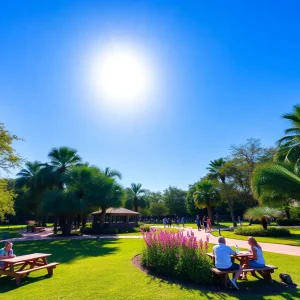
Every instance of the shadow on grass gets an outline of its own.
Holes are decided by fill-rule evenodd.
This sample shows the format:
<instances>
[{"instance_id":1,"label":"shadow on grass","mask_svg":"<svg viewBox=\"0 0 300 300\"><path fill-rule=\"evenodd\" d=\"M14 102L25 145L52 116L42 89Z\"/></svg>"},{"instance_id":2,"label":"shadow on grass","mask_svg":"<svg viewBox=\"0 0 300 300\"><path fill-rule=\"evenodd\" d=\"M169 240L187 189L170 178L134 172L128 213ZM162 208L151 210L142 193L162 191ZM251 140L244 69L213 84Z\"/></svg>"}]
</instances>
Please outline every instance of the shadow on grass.
<instances>
[{"instance_id":1,"label":"shadow on grass","mask_svg":"<svg viewBox=\"0 0 300 300\"><path fill-rule=\"evenodd\" d=\"M77 260L81 260L86 258L110 255L117 253L119 250L118 243L121 242L117 239L67 239L63 240L53 240L35 241L15 243L14 246L14 252L18 255L23 255L35 253L48 253L52 254L48 259L48 263L54 262L58 262L61 264L71 263ZM3 276L0 279L0 294L6 292L10 291L15 288L17 288L15 279L11 277ZM22 281L21 286L34 282L36 282L48 277L48 275L44 276L36 277L25 277Z\"/></svg>"},{"instance_id":2,"label":"shadow on grass","mask_svg":"<svg viewBox=\"0 0 300 300\"><path fill-rule=\"evenodd\" d=\"M159 284L164 283L172 285L179 285L181 290L186 290L190 291L192 290L201 292L199 294L200 298L203 297L204 292L206 299L224 299L228 297L228 295L237 297L239 299L250 299L248 298L263 299L267 296L274 296L279 295L284 296L285 299L291 299L300 298L300 291L297 285L287 285L280 282L275 281L271 284L266 282L262 279L258 279L247 281L238 281L239 290L237 291L230 289L221 289L216 285L203 285L190 282L186 280L179 280L166 275L160 274L155 274L151 272L145 268L141 265L141 259L140 255L136 255L132 260L133 265L134 265L139 269L149 275L149 283L155 282ZM209 295L213 292L213 296Z\"/></svg>"}]
</instances>

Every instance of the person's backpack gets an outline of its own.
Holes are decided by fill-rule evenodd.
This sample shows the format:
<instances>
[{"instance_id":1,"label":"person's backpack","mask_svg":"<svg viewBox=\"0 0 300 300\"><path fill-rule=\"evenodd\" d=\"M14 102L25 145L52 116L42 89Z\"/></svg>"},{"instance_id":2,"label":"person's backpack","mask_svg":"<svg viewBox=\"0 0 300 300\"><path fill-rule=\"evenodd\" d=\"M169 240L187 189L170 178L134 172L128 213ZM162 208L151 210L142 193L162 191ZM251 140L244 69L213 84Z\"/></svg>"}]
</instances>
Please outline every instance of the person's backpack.
<instances>
[{"instance_id":1,"label":"person's backpack","mask_svg":"<svg viewBox=\"0 0 300 300\"><path fill-rule=\"evenodd\" d=\"M293 284L293 282L290 275L288 274L280 273L279 278L280 276L281 281L287 284Z\"/></svg>"}]
</instances>

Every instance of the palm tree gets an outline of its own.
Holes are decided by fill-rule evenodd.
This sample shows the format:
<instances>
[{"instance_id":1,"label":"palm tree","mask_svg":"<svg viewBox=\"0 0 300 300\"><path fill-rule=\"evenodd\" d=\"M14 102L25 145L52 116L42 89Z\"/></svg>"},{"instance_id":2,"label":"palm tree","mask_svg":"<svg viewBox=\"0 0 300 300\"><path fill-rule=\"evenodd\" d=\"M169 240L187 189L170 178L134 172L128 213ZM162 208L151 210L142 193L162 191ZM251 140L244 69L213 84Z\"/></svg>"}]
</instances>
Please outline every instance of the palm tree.
<instances>
[{"instance_id":1,"label":"palm tree","mask_svg":"<svg viewBox=\"0 0 300 300\"><path fill-rule=\"evenodd\" d=\"M133 183L132 183L130 188L127 189L129 195L129 199L128 199L134 208L134 209L137 213L139 206L144 206L144 204L145 202L143 197L146 191L146 189L142 189L142 184L138 183L137 184Z\"/></svg>"},{"instance_id":2,"label":"palm tree","mask_svg":"<svg viewBox=\"0 0 300 300\"><path fill-rule=\"evenodd\" d=\"M65 189L64 174L73 167L80 165L81 161L81 157L77 154L77 150L66 147L61 147L59 148L54 148L49 152L48 156L50 159L50 163L45 165L45 167L40 171L39 176L39 183L42 185L48 185L48 189L52 189L53 190L58 189L62 191ZM58 232L57 231L57 218L59 214L59 223L61 228L64 235L67 235L69 230L68 221L65 213L60 212L59 207L57 204L58 202L63 201L64 197L62 197L60 193L56 192L52 192L51 190L45 196L45 200L49 203L53 203L53 208L56 209L56 219L54 223L54 233ZM54 197L53 201L49 199Z\"/></svg>"},{"instance_id":3,"label":"palm tree","mask_svg":"<svg viewBox=\"0 0 300 300\"><path fill-rule=\"evenodd\" d=\"M15 184L15 188L19 189L23 189L24 195L23 199L24 203L24 207L26 207L27 211L31 211L35 214L35 219L38 220L40 215L40 211L42 198L43 189L36 185L37 176L41 168L41 164L39 161L29 162L29 161L25 163L25 167L16 175L17 177Z\"/></svg>"},{"instance_id":4,"label":"palm tree","mask_svg":"<svg viewBox=\"0 0 300 300\"><path fill-rule=\"evenodd\" d=\"M260 202L262 204L276 206L280 206L284 207L287 217L289 217L289 205L293 200L300 201L300 181L299 170L297 166L293 166L293 164L281 162L268 162L259 165L255 168L252 175L251 188L254 195Z\"/></svg>"},{"instance_id":5,"label":"palm tree","mask_svg":"<svg viewBox=\"0 0 300 300\"><path fill-rule=\"evenodd\" d=\"M101 170L106 177L113 178L118 178L120 181L122 178L122 174L118 171L114 169L109 168L111 167L107 167L103 170Z\"/></svg>"},{"instance_id":6,"label":"palm tree","mask_svg":"<svg viewBox=\"0 0 300 300\"><path fill-rule=\"evenodd\" d=\"M262 207L256 206L258 207L249 208L244 214L244 218L248 220L260 220L262 226L266 231L268 224L267 220L273 218L273 217L276 218L280 217L284 214L281 211L275 208L266 207Z\"/></svg>"},{"instance_id":7,"label":"palm tree","mask_svg":"<svg viewBox=\"0 0 300 300\"><path fill-rule=\"evenodd\" d=\"M225 161L223 158L219 158L210 162L209 166L207 169L209 170L208 179L215 180L220 180L223 184L230 212L233 224L233 226L237 226L237 225L233 211L233 207L232 202L229 196L228 188L226 182L226 177L224 169Z\"/></svg>"},{"instance_id":8,"label":"palm tree","mask_svg":"<svg viewBox=\"0 0 300 300\"><path fill-rule=\"evenodd\" d=\"M212 182L208 180L198 182L195 186L196 190L193 195L194 200L195 204L198 208L207 208L208 216L213 224L212 207L215 206L217 201L219 201L220 197L219 191L215 188Z\"/></svg>"},{"instance_id":9,"label":"palm tree","mask_svg":"<svg viewBox=\"0 0 300 300\"><path fill-rule=\"evenodd\" d=\"M23 168L20 172L16 174L17 177L16 182L15 184L16 188L21 188L25 187L29 188L33 186L36 176L41 168L41 163L38 161L31 162L27 161L25 164L25 168Z\"/></svg>"}]
</instances>

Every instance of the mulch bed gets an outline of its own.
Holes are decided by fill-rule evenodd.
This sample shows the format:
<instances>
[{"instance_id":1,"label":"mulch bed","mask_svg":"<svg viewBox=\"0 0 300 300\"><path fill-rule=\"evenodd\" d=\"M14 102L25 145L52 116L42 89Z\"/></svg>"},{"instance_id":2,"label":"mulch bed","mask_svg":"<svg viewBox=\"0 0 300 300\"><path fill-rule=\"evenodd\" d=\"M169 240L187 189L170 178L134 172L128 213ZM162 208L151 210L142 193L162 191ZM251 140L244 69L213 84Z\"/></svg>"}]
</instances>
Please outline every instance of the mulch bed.
<instances>
[{"instance_id":1,"label":"mulch bed","mask_svg":"<svg viewBox=\"0 0 300 300\"><path fill-rule=\"evenodd\" d=\"M169 276L162 274L156 274L152 272L148 269L142 266L141 261L141 255L139 254L132 258L132 264L137 268L150 276L154 279L156 278L165 281L170 284L178 284L187 289L193 289L200 290L204 292L225 292L236 296L237 294L245 296L266 296L283 293L289 293L297 291L297 285L287 285L278 281L274 281L274 274L272 274L273 280L273 284L264 284L264 280L250 281L238 281L239 290L225 289L227 290L222 289L215 285L210 286L192 283L187 281L175 279ZM251 276L250 274L247 276Z\"/></svg>"}]
</instances>

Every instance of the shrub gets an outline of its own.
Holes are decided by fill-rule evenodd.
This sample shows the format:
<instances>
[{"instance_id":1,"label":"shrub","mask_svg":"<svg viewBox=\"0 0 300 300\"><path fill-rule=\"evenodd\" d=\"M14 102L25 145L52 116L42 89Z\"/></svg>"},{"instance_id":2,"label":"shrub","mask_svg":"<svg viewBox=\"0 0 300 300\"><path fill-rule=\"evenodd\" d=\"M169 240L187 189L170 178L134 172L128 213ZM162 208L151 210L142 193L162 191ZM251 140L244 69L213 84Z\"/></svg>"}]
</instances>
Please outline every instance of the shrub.
<instances>
[{"instance_id":1,"label":"shrub","mask_svg":"<svg viewBox=\"0 0 300 300\"><path fill-rule=\"evenodd\" d=\"M282 228L269 228L265 230L266 229L251 227L239 227L235 229L234 233L238 235L246 236L263 237L283 237L290 236L290 232L288 229Z\"/></svg>"},{"instance_id":2,"label":"shrub","mask_svg":"<svg viewBox=\"0 0 300 300\"><path fill-rule=\"evenodd\" d=\"M207 256L203 248L208 249L208 240L203 243L203 240L197 241L192 232L185 237L182 232L159 231L151 230L152 231L143 233L145 244L141 257L142 265L155 273L165 274L170 276L179 278L197 283L207 284L211 284L213 281L212 273L210 269L213 265L212 261Z\"/></svg>"},{"instance_id":3,"label":"shrub","mask_svg":"<svg viewBox=\"0 0 300 300\"><path fill-rule=\"evenodd\" d=\"M290 219L284 218L286 219L277 219L277 224L281 226L295 226L300 225L300 219Z\"/></svg>"},{"instance_id":4,"label":"shrub","mask_svg":"<svg viewBox=\"0 0 300 300\"><path fill-rule=\"evenodd\" d=\"M142 225L139 227L140 231L145 232L150 232L150 226L145 224L143 225Z\"/></svg>"}]
</instances>

